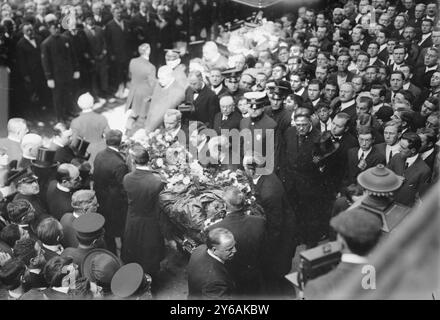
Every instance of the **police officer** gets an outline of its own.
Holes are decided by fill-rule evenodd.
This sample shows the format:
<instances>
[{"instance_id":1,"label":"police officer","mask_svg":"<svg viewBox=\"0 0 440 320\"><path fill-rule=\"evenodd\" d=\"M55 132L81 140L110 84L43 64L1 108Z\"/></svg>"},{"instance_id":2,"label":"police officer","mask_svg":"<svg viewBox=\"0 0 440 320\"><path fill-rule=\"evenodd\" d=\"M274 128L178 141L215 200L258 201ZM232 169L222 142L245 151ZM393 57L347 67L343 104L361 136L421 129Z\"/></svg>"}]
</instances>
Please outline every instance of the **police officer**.
<instances>
[{"instance_id":1,"label":"police officer","mask_svg":"<svg viewBox=\"0 0 440 320\"><path fill-rule=\"evenodd\" d=\"M152 299L150 288L151 283L153 279L147 274L145 274L142 268L139 264L135 263L130 263L120 268L114 275L111 282L111 290L113 294L115 299L142 300L148 300Z\"/></svg>"},{"instance_id":2,"label":"police officer","mask_svg":"<svg viewBox=\"0 0 440 320\"><path fill-rule=\"evenodd\" d=\"M235 102L237 103L239 98L243 96L245 92L244 90L239 88L239 82L241 75L241 71L235 68L231 68L233 69L228 69L222 72L223 77L224 76L225 80L224 80L226 88L228 89L230 95L233 97Z\"/></svg>"}]
</instances>

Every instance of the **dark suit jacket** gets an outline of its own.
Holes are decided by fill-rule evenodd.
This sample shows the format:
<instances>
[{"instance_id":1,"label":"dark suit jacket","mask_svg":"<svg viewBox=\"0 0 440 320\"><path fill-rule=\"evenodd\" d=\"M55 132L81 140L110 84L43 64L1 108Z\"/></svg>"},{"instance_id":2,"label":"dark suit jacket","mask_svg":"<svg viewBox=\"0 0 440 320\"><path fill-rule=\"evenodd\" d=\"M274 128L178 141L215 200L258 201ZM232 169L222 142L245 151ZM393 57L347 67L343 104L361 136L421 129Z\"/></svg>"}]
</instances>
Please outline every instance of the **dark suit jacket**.
<instances>
[{"instance_id":1,"label":"dark suit jacket","mask_svg":"<svg viewBox=\"0 0 440 320\"><path fill-rule=\"evenodd\" d=\"M304 294L305 298L310 300L333 299L337 299L338 297L332 295L332 291L336 289L346 278L350 274L353 272L359 272L359 285L360 287L362 282L361 279L362 276L361 269L363 265L341 262L335 269L324 275L312 280L307 283L305 287Z\"/></svg>"},{"instance_id":2,"label":"dark suit jacket","mask_svg":"<svg viewBox=\"0 0 440 320\"><path fill-rule=\"evenodd\" d=\"M412 83L418 86L422 89L426 88L429 89L430 87L430 80L435 71L435 70L430 71L426 72L426 66L422 66L422 67L417 68L412 79Z\"/></svg>"},{"instance_id":3,"label":"dark suit jacket","mask_svg":"<svg viewBox=\"0 0 440 320\"><path fill-rule=\"evenodd\" d=\"M215 259L208 254L206 245L201 245L192 252L190 260L187 267L188 279L188 299L192 300L195 299L211 300L216 299L230 299L235 289L234 281L224 265L219 261Z\"/></svg>"},{"instance_id":4,"label":"dark suit jacket","mask_svg":"<svg viewBox=\"0 0 440 320\"><path fill-rule=\"evenodd\" d=\"M109 22L108 22L105 28L105 35L108 53L108 57L114 57L116 62L123 63L127 63L131 57L130 38L128 22L124 21L124 31L113 19Z\"/></svg>"},{"instance_id":5,"label":"dark suit jacket","mask_svg":"<svg viewBox=\"0 0 440 320\"><path fill-rule=\"evenodd\" d=\"M402 204L410 207L414 205L417 194L422 195L427 188L429 179L431 175L431 171L426 163L422 159L419 155L416 160L411 166L405 169L405 160L400 153L393 156L393 157L387 166L397 174L404 177L403 185L394 194L395 201Z\"/></svg>"},{"instance_id":6,"label":"dark suit jacket","mask_svg":"<svg viewBox=\"0 0 440 320\"><path fill-rule=\"evenodd\" d=\"M22 77L29 77L32 83L35 83L39 81L45 82L45 79L41 61L41 42L39 38L35 38L35 40L37 47L34 47L26 38L22 37L18 42L16 47L17 61L17 65L19 68Z\"/></svg>"},{"instance_id":7,"label":"dark suit jacket","mask_svg":"<svg viewBox=\"0 0 440 320\"><path fill-rule=\"evenodd\" d=\"M431 171L433 171L434 167L434 165L436 157L438 150L437 151L435 147L434 150L425 160L424 160L426 164L427 164Z\"/></svg>"},{"instance_id":8,"label":"dark suit jacket","mask_svg":"<svg viewBox=\"0 0 440 320\"><path fill-rule=\"evenodd\" d=\"M189 115L189 120L200 121L206 124L211 128L213 128L214 118L219 111L220 113L219 100L216 94L205 84L203 88L200 92L196 100L194 100L194 90L190 87L187 88L185 92L185 101L189 103L194 103L195 111Z\"/></svg>"},{"instance_id":9,"label":"dark suit jacket","mask_svg":"<svg viewBox=\"0 0 440 320\"><path fill-rule=\"evenodd\" d=\"M48 204L48 210L50 215L59 220L60 220L65 213L74 211L71 205L71 200L72 192L65 192L57 188L57 182L58 181L54 180L49 183L46 198L49 199Z\"/></svg>"},{"instance_id":10,"label":"dark suit jacket","mask_svg":"<svg viewBox=\"0 0 440 320\"><path fill-rule=\"evenodd\" d=\"M60 83L68 83L73 81L73 74L75 71L79 71L79 65L71 42L65 35L51 35L41 44L42 64L46 79L51 79L55 80L55 87L58 81Z\"/></svg>"},{"instance_id":11,"label":"dark suit jacket","mask_svg":"<svg viewBox=\"0 0 440 320\"><path fill-rule=\"evenodd\" d=\"M359 161L358 154L359 148L353 148L348 151L348 184L356 183L356 178L362 171L358 166ZM385 157L378 151L373 144L372 149L365 159L367 166L364 170L369 168L374 167L378 164L385 164Z\"/></svg>"},{"instance_id":12,"label":"dark suit jacket","mask_svg":"<svg viewBox=\"0 0 440 320\"><path fill-rule=\"evenodd\" d=\"M54 159L55 162L59 162L60 164L67 163L71 163L71 162L75 157L75 155L73 151L70 147L69 145L62 147L60 147L54 144L53 143L50 147L51 150L56 150L55 154Z\"/></svg>"},{"instance_id":13,"label":"dark suit jacket","mask_svg":"<svg viewBox=\"0 0 440 320\"><path fill-rule=\"evenodd\" d=\"M421 48L428 48L432 46L433 45L432 36L431 34L429 37L425 39L422 43L418 44L420 43L416 44Z\"/></svg>"},{"instance_id":14,"label":"dark suit jacket","mask_svg":"<svg viewBox=\"0 0 440 320\"><path fill-rule=\"evenodd\" d=\"M328 82L331 82L338 83L337 80L337 72L334 73L328 76ZM349 71L347 71L347 75L346 82L351 82L351 81L355 75L355 74Z\"/></svg>"},{"instance_id":15,"label":"dark suit jacket","mask_svg":"<svg viewBox=\"0 0 440 320\"><path fill-rule=\"evenodd\" d=\"M227 214L223 220L214 224L207 228L206 232L216 228L225 228L233 233L236 244L237 252L231 261L226 263L226 267L230 272L237 286L237 292L245 294L255 294L259 288L259 284L261 268L261 260L263 252L263 247L265 238L266 220L262 217L247 215L240 211L235 211Z\"/></svg>"},{"instance_id":16,"label":"dark suit jacket","mask_svg":"<svg viewBox=\"0 0 440 320\"><path fill-rule=\"evenodd\" d=\"M255 193L257 201L263 208L267 222L266 224L267 240L265 248L264 263L264 272L269 275L282 276L288 273L291 267L291 260L294 255L298 237L295 215L287 197L285 190L281 181L274 173L267 175L262 175L259 179L255 187Z\"/></svg>"},{"instance_id":17,"label":"dark suit jacket","mask_svg":"<svg viewBox=\"0 0 440 320\"><path fill-rule=\"evenodd\" d=\"M87 28L84 29L85 34L89 42L91 53L93 58L98 60L102 60L105 56L102 52L107 49L104 30L100 27L98 26L94 26L92 30L91 30Z\"/></svg>"},{"instance_id":18,"label":"dark suit jacket","mask_svg":"<svg viewBox=\"0 0 440 320\"><path fill-rule=\"evenodd\" d=\"M124 231L127 209L127 197L123 187L123 179L129 170L122 155L114 150L107 148L98 153L94 162L94 171L93 173L94 187L99 205L98 211L106 218L105 226L106 233L114 237L121 237Z\"/></svg>"},{"instance_id":19,"label":"dark suit jacket","mask_svg":"<svg viewBox=\"0 0 440 320\"><path fill-rule=\"evenodd\" d=\"M229 115L227 120L222 120L222 113L220 112L217 113L214 118L213 125L213 129L216 130L217 134L221 135L221 130L224 129L230 130L235 129L239 130L242 117L242 116L238 111L234 111Z\"/></svg>"}]
</instances>

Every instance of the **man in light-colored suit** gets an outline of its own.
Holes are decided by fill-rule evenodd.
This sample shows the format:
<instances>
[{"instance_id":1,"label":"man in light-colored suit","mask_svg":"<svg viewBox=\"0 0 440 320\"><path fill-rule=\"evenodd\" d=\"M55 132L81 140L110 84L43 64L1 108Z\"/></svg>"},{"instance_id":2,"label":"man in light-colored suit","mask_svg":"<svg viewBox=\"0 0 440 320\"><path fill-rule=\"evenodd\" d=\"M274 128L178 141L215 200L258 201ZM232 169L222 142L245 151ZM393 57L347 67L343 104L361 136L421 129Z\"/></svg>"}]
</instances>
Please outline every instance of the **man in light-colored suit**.
<instances>
[{"instance_id":1,"label":"man in light-colored suit","mask_svg":"<svg viewBox=\"0 0 440 320\"><path fill-rule=\"evenodd\" d=\"M21 147L21 143L22 139L29 131L25 120L21 118L11 118L8 122L7 128L8 132L8 136L4 138L0 138L0 147L5 149L8 156L9 163L14 162L10 165L15 168L21 159L23 153Z\"/></svg>"},{"instance_id":2,"label":"man in light-colored suit","mask_svg":"<svg viewBox=\"0 0 440 320\"><path fill-rule=\"evenodd\" d=\"M131 60L129 67L129 72L131 80L130 89L126 104L125 111L131 109L131 112L127 122L128 135L130 135L138 129L142 128L146 119L150 105L151 98L156 82L156 68L149 60L151 49L149 44L145 43L140 45L138 49L140 56Z\"/></svg>"}]
</instances>

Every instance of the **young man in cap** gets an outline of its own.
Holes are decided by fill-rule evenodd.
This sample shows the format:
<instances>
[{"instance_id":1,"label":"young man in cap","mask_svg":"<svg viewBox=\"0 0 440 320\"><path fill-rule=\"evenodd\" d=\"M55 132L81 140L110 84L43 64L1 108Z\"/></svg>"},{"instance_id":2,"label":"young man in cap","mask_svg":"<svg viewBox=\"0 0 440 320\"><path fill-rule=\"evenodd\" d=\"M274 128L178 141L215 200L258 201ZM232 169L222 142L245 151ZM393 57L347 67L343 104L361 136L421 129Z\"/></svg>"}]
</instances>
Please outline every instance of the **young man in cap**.
<instances>
[{"instance_id":1,"label":"young man in cap","mask_svg":"<svg viewBox=\"0 0 440 320\"><path fill-rule=\"evenodd\" d=\"M107 118L103 115L98 113L93 110L94 106L94 101L92 95L85 93L78 98L78 105L82 111L78 117L73 119L70 125L70 128L72 132L72 138L82 137L90 143L87 150L90 154L89 163L92 164L97 153L105 148L104 133L110 129L108 123Z\"/></svg>"},{"instance_id":2,"label":"young man in cap","mask_svg":"<svg viewBox=\"0 0 440 320\"><path fill-rule=\"evenodd\" d=\"M106 140L107 148L100 152L95 158L93 175L94 187L99 204L100 212L106 219L106 233L105 238L108 249L114 253L120 254L121 246L121 238L123 234L127 210L127 197L123 187L123 178L130 171L123 156L119 150L122 140L122 132L118 130L109 130L106 135Z\"/></svg>"},{"instance_id":3,"label":"young man in cap","mask_svg":"<svg viewBox=\"0 0 440 320\"><path fill-rule=\"evenodd\" d=\"M73 227L73 222L78 218L84 214L91 213L97 213L98 203L93 190L80 190L75 192L72 196L72 201L73 213L65 213L62 217L60 221L63 228L64 237L61 242L64 248L71 247L78 247L78 242L75 230Z\"/></svg>"},{"instance_id":4,"label":"young man in cap","mask_svg":"<svg viewBox=\"0 0 440 320\"><path fill-rule=\"evenodd\" d=\"M105 219L102 215L95 213L89 213L84 215L83 215L74 220L73 227L75 230L78 243L78 247L68 247L62 252L61 256L66 257L71 257L74 263L80 266L88 253L95 248L106 248L103 240L104 234L104 227Z\"/></svg>"},{"instance_id":5,"label":"young man in cap","mask_svg":"<svg viewBox=\"0 0 440 320\"><path fill-rule=\"evenodd\" d=\"M362 267L368 263L367 255L374 249L380 238L382 226L382 221L380 216L359 208L354 208L341 213L330 221L330 225L337 233L337 238L342 247L342 254L341 261L338 266L327 274L312 280L306 284L304 292L306 299L337 299L338 297L334 295L334 290L342 283L346 276L352 272L358 272L359 278L359 284L361 284L361 279L363 275L361 271Z\"/></svg>"},{"instance_id":6,"label":"young man in cap","mask_svg":"<svg viewBox=\"0 0 440 320\"><path fill-rule=\"evenodd\" d=\"M215 228L208 233L206 244L201 245L192 252L190 260L187 267L188 279L188 300L201 299L205 300L210 299L230 299L235 292L235 284L231 275L224 264L233 259L236 252L236 243L233 235L229 230L222 228Z\"/></svg>"},{"instance_id":7,"label":"young man in cap","mask_svg":"<svg viewBox=\"0 0 440 320\"><path fill-rule=\"evenodd\" d=\"M239 80L242 72L234 68L233 69L229 69L222 72L222 74L225 78L225 85L229 93L233 97L236 102L238 102L238 100L245 92L239 88Z\"/></svg>"}]
</instances>

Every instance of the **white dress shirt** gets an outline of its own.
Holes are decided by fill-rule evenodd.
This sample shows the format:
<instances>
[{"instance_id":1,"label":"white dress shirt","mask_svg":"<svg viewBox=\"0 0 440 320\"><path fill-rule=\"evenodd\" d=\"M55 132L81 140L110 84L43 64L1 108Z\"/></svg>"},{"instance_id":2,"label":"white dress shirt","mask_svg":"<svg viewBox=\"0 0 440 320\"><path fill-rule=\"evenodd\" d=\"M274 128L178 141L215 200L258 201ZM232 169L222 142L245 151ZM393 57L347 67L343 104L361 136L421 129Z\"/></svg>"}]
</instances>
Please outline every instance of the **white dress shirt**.
<instances>
[{"instance_id":1,"label":"white dress shirt","mask_svg":"<svg viewBox=\"0 0 440 320\"><path fill-rule=\"evenodd\" d=\"M323 132L327 131L331 129L332 122L330 118L329 118L327 122L325 123L321 121L320 120L320 124L321 132Z\"/></svg>"},{"instance_id":2,"label":"white dress shirt","mask_svg":"<svg viewBox=\"0 0 440 320\"><path fill-rule=\"evenodd\" d=\"M388 164L391 159L392 157L393 156L400 152L400 145L401 144L397 143L392 146L391 146L387 144L385 149L386 159L386 163ZM392 154L391 158L390 157L390 153Z\"/></svg>"},{"instance_id":3,"label":"white dress shirt","mask_svg":"<svg viewBox=\"0 0 440 320\"><path fill-rule=\"evenodd\" d=\"M415 162L418 156L418 154L415 155L407 158L405 164L409 167Z\"/></svg>"}]
</instances>

